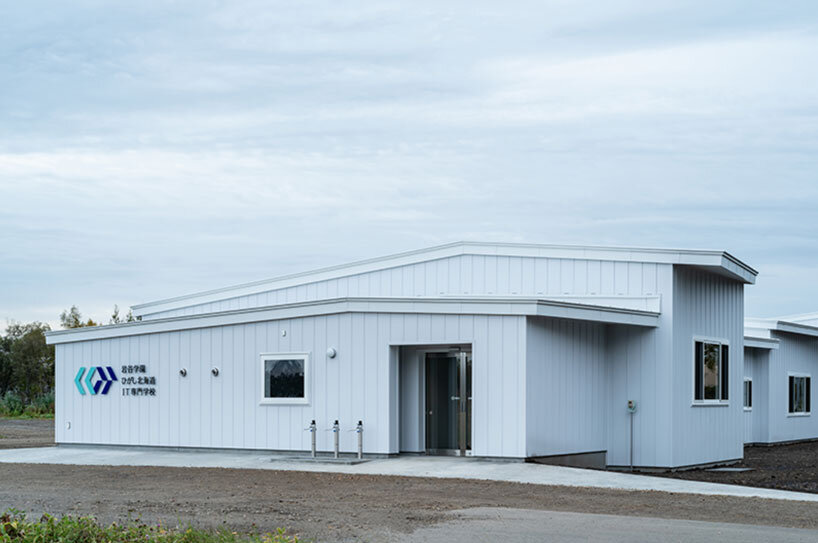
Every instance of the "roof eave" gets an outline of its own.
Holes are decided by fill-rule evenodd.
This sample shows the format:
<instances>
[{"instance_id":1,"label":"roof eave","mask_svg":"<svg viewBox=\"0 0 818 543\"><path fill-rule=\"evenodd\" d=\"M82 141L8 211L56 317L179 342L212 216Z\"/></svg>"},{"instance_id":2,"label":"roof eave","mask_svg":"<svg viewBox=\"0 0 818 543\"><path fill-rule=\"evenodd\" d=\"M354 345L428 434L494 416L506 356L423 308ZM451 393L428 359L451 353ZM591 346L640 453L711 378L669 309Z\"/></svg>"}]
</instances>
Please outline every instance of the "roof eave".
<instances>
[{"instance_id":1,"label":"roof eave","mask_svg":"<svg viewBox=\"0 0 818 543\"><path fill-rule=\"evenodd\" d=\"M724 275L747 284L753 284L758 272L725 251L587 246L465 242L457 242L439 246L411 251L258 281L134 305L132 309L135 316L143 316L231 298L341 277L466 254L475 255L498 255L648 262L700 266L718 270Z\"/></svg>"},{"instance_id":2,"label":"roof eave","mask_svg":"<svg viewBox=\"0 0 818 543\"><path fill-rule=\"evenodd\" d=\"M748 336L744 335L744 347L770 350L774 350L779 348L779 340L770 338L759 337L753 336Z\"/></svg>"},{"instance_id":3,"label":"roof eave","mask_svg":"<svg viewBox=\"0 0 818 543\"><path fill-rule=\"evenodd\" d=\"M46 338L48 344L56 344L194 329L344 313L402 313L539 316L653 327L658 326L659 313L645 310L600 306L534 298L342 298L205 314L190 316L156 319L122 324L80 328L48 332Z\"/></svg>"}]
</instances>

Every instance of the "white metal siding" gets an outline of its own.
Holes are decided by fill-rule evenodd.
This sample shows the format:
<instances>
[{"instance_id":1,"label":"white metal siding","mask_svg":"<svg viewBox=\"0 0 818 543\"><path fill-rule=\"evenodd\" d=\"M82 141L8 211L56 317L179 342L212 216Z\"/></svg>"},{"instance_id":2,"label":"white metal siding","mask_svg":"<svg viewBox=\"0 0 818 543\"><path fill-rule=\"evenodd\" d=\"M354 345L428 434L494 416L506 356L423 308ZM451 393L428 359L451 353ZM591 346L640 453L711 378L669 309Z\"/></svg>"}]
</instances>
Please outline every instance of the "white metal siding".
<instances>
[{"instance_id":1,"label":"white metal siding","mask_svg":"<svg viewBox=\"0 0 818 543\"><path fill-rule=\"evenodd\" d=\"M816 407L816 378L818 378L818 338L794 334L774 332L773 337L780 340L779 349L772 351L770 359L769 384L769 422L770 442L787 441L818 438L818 407ZM790 416L788 402L789 389L788 372L811 375L811 409L813 414L809 416Z\"/></svg>"},{"instance_id":2,"label":"white metal siding","mask_svg":"<svg viewBox=\"0 0 818 543\"><path fill-rule=\"evenodd\" d=\"M672 395L673 297L673 266L665 265L657 269L657 290L663 297L663 306L658 328L646 329L621 325L608 325L607 330L608 407L607 428L607 460L609 465L624 466L630 463L630 431L631 417L633 424L633 461L635 466L656 467L673 467L672 406L668 400ZM636 402L637 410L632 416L627 410L628 399Z\"/></svg>"},{"instance_id":3,"label":"white metal siding","mask_svg":"<svg viewBox=\"0 0 818 543\"><path fill-rule=\"evenodd\" d=\"M670 331L666 329L645 329L618 325L607 327L607 381L608 385L607 434L607 463L614 466L627 466L630 462L630 444L631 418L633 423L633 462L635 466L660 467L672 465L672 455L669 422L671 416L667 399L669 395L669 380L665 377L669 371L668 365L662 363L667 357ZM627 411L627 400L635 400L637 409L633 416Z\"/></svg>"},{"instance_id":4,"label":"white metal siding","mask_svg":"<svg viewBox=\"0 0 818 543\"><path fill-rule=\"evenodd\" d=\"M397 360L392 345L469 343L473 345L474 455L485 456L521 457L525 456L525 317L450 315L345 313L341 314L71 343L57 346L56 439L59 443L109 444L290 450L308 450L310 437L304 429L312 418L318 422L318 448L325 451L332 449L332 433L323 431L339 418L344 430L351 429L359 419L364 421L364 451L378 453L398 452ZM259 405L260 375L259 352L308 352L312 354L311 404L306 406ZM122 397L117 384L108 396L81 396L72 382L79 366L112 365L120 376L121 365L145 363L150 373L157 376L157 397ZM341 450L356 451L356 434L346 431L341 432ZM335 359L326 358L325 352L330 345L339 351ZM217 378L209 372L214 365L221 370ZM177 371L184 366L189 374L183 379Z\"/></svg>"},{"instance_id":5,"label":"white metal siding","mask_svg":"<svg viewBox=\"0 0 818 543\"><path fill-rule=\"evenodd\" d=\"M678 266L674 268L673 313L674 340L673 345L673 394L672 398L673 422L674 466L684 466L742 458L744 437L743 402L743 284L692 268ZM692 406L694 370L694 336L727 340L730 346L729 381L729 406Z\"/></svg>"},{"instance_id":6,"label":"white metal siding","mask_svg":"<svg viewBox=\"0 0 818 543\"><path fill-rule=\"evenodd\" d=\"M770 366L770 350L766 349L750 348L744 347L744 377L752 378L752 409L744 412L745 426L745 443L769 443L768 425L769 411L769 381L768 377ZM743 404L743 392L742 394L742 406Z\"/></svg>"},{"instance_id":7,"label":"white metal siding","mask_svg":"<svg viewBox=\"0 0 818 543\"><path fill-rule=\"evenodd\" d=\"M527 329L527 376L525 393L527 400L527 456L544 456L604 451L606 447L605 424L606 408L605 325L579 321L531 317Z\"/></svg>"},{"instance_id":8,"label":"white metal siding","mask_svg":"<svg viewBox=\"0 0 818 543\"><path fill-rule=\"evenodd\" d=\"M143 320L190 315L341 297L393 296L498 295L560 296L565 295L655 295L659 293L658 278L660 269L671 267L666 264L530 257L471 255L460 255L450 257L306 284L255 294L144 315Z\"/></svg>"}]
</instances>

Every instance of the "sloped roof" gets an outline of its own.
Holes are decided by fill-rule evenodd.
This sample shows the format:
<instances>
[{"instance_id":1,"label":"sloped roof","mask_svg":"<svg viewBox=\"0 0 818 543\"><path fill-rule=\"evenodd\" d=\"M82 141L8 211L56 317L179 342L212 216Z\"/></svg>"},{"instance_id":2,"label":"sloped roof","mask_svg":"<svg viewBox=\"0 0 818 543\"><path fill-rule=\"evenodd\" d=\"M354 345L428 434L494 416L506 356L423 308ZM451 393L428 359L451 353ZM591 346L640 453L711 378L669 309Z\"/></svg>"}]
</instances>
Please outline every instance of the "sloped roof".
<instances>
[{"instance_id":1,"label":"sloped roof","mask_svg":"<svg viewBox=\"0 0 818 543\"><path fill-rule=\"evenodd\" d=\"M780 319L784 321L796 323L805 324L812 326L818 326L818 313L805 313L807 314L802 314L780 317Z\"/></svg>"},{"instance_id":2,"label":"sloped roof","mask_svg":"<svg viewBox=\"0 0 818 543\"><path fill-rule=\"evenodd\" d=\"M745 337L768 338L772 338L771 332L783 332L808 336L818 337L818 326L814 326L799 322L795 322L781 318L769 318L765 319L759 318L747 318L744 323Z\"/></svg>"},{"instance_id":3,"label":"sloped roof","mask_svg":"<svg viewBox=\"0 0 818 543\"><path fill-rule=\"evenodd\" d=\"M624 306L584 304L576 300L492 296L460 298L452 297L354 298L340 298L203 314L190 316L164 318L120 324L52 331L46 333L47 344L54 344L204 328L292 318L349 313L401 313L434 314L503 315L560 318L647 327L656 327L659 321L659 300L655 297L644 297L641 304L628 303ZM644 305L652 309L641 309L630 306Z\"/></svg>"},{"instance_id":4,"label":"sloped roof","mask_svg":"<svg viewBox=\"0 0 818 543\"><path fill-rule=\"evenodd\" d=\"M742 282L753 284L758 272L746 264L724 251L566 245L504 243L457 242L448 244L299 273L166 299L134 305L132 309L136 316L172 310L191 305L205 303L320 281L462 255L489 255L578 259L632 262L647 262L699 266Z\"/></svg>"}]
</instances>

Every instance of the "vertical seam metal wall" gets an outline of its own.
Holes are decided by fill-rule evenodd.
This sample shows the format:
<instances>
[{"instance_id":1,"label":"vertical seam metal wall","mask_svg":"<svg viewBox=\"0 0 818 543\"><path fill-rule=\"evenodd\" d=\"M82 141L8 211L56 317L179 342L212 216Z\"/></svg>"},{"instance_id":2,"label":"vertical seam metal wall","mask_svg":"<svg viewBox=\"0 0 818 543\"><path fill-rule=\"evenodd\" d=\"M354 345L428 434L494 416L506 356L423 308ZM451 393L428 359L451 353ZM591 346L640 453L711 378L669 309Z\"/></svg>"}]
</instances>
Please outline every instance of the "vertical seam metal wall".
<instances>
[{"instance_id":1,"label":"vertical seam metal wall","mask_svg":"<svg viewBox=\"0 0 818 543\"><path fill-rule=\"evenodd\" d=\"M365 451L380 453L398 452L391 421L395 416L390 390L395 390L392 347L403 344L472 344L474 352L474 407L475 427L474 454L480 456L525 457L525 316L502 316L350 313L335 315L291 319L62 344L57 346L56 424L58 443L74 443L236 448L283 450L307 450L310 438L303 430L313 418L326 429L337 417L347 431L359 420L364 420ZM313 362L311 404L307 406L260 406L260 352L310 352ZM107 396L81 396L74 386L73 377L80 366L110 365L120 370L122 365L139 363L148 366L148 373L158 376L157 397L122 397L118 386ZM341 435L342 450L356 450L356 434L344 431ZM317 435L320 450L331 450L331 434L323 431ZM325 352L330 345L338 350L337 358L328 359ZM178 375L182 366L188 370L187 378ZM218 378L210 373L213 366L220 369Z\"/></svg>"}]
</instances>

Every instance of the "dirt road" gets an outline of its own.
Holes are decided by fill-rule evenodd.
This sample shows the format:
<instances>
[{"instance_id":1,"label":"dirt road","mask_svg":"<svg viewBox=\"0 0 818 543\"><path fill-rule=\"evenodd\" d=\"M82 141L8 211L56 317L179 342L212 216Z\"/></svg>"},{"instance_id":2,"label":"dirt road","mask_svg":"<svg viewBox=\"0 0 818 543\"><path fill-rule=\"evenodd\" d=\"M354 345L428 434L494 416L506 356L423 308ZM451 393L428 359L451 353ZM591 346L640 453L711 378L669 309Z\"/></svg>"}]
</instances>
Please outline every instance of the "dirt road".
<instances>
[{"instance_id":1,"label":"dirt road","mask_svg":"<svg viewBox=\"0 0 818 543\"><path fill-rule=\"evenodd\" d=\"M140 517L145 521L215 526L223 524L241 530L285 528L317 541L388 540L391 534L404 533L446 519L445 511L478 507L508 507L524 509L585 512L810 528L818 528L818 504L725 497L541 486L511 483L374 476L356 476L316 473L189 468L117 467L0 464L0 508L15 507L36 514L43 512L97 515L104 522Z\"/></svg>"},{"instance_id":2,"label":"dirt road","mask_svg":"<svg viewBox=\"0 0 818 543\"><path fill-rule=\"evenodd\" d=\"M18 420L0 418L0 449L41 447L54 445L54 421L46 419Z\"/></svg>"},{"instance_id":3,"label":"dirt road","mask_svg":"<svg viewBox=\"0 0 818 543\"><path fill-rule=\"evenodd\" d=\"M178 468L0 464L0 511L11 506L35 514L46 512L54 514L95 515L104 523L134 518L173 525L191 523L201 526L225 525L241 531L269 531L281 526L315 541L386 541L442 521L451 521L450 511L482 507L493 507L697 520L818 529L818 504L680 494L555 487L498 482L249 470ZM51 421L2 421L0 446L40 446L52 443Z\"/></svg>"}]
</instances>

